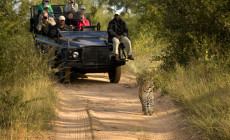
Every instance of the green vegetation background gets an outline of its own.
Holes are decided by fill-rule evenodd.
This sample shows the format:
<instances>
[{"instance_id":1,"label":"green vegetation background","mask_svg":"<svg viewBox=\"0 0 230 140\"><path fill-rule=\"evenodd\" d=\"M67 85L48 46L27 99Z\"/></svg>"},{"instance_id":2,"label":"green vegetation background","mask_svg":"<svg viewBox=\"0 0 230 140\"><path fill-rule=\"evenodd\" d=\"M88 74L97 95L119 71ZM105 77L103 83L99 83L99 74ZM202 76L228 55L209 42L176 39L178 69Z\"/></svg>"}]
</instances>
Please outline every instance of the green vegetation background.
<instances>
[{"instance_id":1,"label":"green vegetation background","mask_svg":"<svg viewBox=\"0 0 230 140\"><path fill-rule=\"evenodd\" d=\"M108 22L113 18L113 9L122 11L122 18L126 21L129 28L129 36L132 42L134 55L136 60L127 64L125 69L138 75L137 79L140 83L143 80L153 80L157 89L163 94L170 95L183 109L184 116L187 118L192 130L196 132L194 135L200 135L202 139L230 139L230 95L230 63L229 55L230 11L230 0L192 0L188 1L174 0L99 0L95 1L91 0L78 0L79 7L82 4L86 5L86 17L90 19L94 24L101 23L103 30L106 30ZM0 104L0 122L1 132L5 137L14 135L7 130L11 130L21 136L28 137L27 133L31 131L42 131L51 129L51 121L54 117L55 95L57 95L52 86L51 73L44 60L37 56L33 49L33 39L29 31L29 7L35 4L39 4L41 0L32 1L26 0L2 0L0 3ZM50 4L65 4L68 0L52 0ZM14 7L21 2L21 6Z\"/></svg>"}]
</instances>

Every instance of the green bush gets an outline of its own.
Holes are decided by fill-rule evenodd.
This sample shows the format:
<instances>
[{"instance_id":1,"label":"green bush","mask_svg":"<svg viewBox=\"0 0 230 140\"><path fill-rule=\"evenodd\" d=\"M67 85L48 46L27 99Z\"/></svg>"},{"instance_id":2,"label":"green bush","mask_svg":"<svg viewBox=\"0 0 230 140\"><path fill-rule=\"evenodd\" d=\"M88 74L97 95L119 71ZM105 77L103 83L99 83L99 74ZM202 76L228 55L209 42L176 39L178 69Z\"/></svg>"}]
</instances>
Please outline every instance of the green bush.
<instances>
[{"instance_id":1,"label":"green bush","mask_svg":"<svg viewBox=\"0 0 230 140\"><path fill-rule=\"evenodd\" d=\"M26 1L21 1L23 6L28 9L21 9L21 11L17 12L13 10L14 3L7 1L0 2L5 4L1 5L0 16L0 90L0 139L12 139L27 138L26 135L34 131L39 131L50 130L52 126L51 123L55 116L54 108L56 99L56 92L53 87L53 84L50 78L50 71L47 65L46 60L38 56L34 49L34 42L31 34L29 31L28 25L29 20L26 18L29 8Z\"/></svg>"},{"instance_id":2,"label":"green bush","mask_svg":"<svg viewBox=\"0 0 230 140\"><path fill-rule=\"evenodd\" d=\"M230 1L222 0L217 1L211 0L207 1L197 0L186 1L174 0L157 0L153 1L149 0L141 1L140 12L142 16L140 23L148 26L152 26L151 22L153 22L158 32L157 36L161 38L165 38L169 43L166 49L163 50L163 55L158 56L158 60L162 60L164 62L163 68L173 68L176 64L185 65L189 64L190 61L198 60L202 59L203 60L208 58L217 59L225 57L229 57L229 42L230 36L229 19L229 5Z\"/></svg>"}]
</instances>

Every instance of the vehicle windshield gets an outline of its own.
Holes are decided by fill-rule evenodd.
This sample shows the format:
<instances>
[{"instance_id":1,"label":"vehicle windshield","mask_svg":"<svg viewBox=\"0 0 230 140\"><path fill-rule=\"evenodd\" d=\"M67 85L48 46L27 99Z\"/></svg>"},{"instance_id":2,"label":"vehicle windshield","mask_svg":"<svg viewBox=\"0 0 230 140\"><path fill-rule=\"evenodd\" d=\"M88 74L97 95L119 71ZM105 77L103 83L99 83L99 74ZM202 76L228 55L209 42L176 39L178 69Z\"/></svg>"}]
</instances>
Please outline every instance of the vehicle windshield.
<instances>
[{"instance_id":1,"label":"vehicle windshield","mask_svg":"<svg viewBox=\"0 0 230 140\"><path fill-rule=\"evenodd\" d=\"M64 38L68 38L75 39L73 38L79 39L83 38L96 39L100 39L98 38L103 39L107 39L108 37L108 35L106 31L94 32L87 32L71 31L60 31L61 36Z\"/></svg>"}]
</instances>

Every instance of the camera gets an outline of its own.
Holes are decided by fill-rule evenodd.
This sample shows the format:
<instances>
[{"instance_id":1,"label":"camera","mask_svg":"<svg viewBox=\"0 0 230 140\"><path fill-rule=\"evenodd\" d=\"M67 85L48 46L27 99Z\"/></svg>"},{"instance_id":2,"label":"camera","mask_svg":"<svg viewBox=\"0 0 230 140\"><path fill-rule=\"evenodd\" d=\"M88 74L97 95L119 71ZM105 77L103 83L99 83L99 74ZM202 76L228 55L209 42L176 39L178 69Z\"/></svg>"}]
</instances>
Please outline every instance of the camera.
<instances>
[{"instance_id":1,"label":"camera","mask_svg":"<svg viewBox=\"0 0 230 140\"><path fill-rule=\"evenodd\" d=\"M80 17L80 19L83 19L83 17Z\"/></svg>"},{"instance_id":2,"label":"camera","mask_svg":"<svg viewBox=\"0 0 230 140\"><path fill-rule=\"evenodd\" d=\"M42 18L46 20L48 18L46 16L42 16L44 17Z\"/></svg>"}]
</instances>

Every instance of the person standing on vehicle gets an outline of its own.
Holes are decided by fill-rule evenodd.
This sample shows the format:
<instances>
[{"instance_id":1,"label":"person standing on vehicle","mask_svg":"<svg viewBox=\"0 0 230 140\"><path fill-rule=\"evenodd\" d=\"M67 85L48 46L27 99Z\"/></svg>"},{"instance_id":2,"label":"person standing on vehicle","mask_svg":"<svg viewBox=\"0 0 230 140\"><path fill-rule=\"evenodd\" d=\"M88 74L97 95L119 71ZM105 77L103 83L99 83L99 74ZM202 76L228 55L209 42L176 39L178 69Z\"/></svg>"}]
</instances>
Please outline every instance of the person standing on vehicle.
<instances>
[{"instance_id":1,"label":"person standing on vehicle","mask_svg":"<svg viewBox=\"0 0 230 140\"><path fill-rule=\"evenodd\" d=\"M64 10L66 13L71 12L75 13L76 12L78 11L78 4L73 1L75 0L69 0L67 4L65 6Z\"/></svg>"},{"instance_id":2,"label":"person standing on vehicle","mask_svg":"<svg viewBox=\"0 0 230 140\"><path fill-rule=\"evenodd\" d=\"M85 18L84 14L81 14L81 15L80 19L82 20L78 21L77 26L90 26L90 24L88 20L86 19ZM79 31L81 31L82 27L79 27Z\"/></svg>"},{"instance_id":3,"label":"person standing on vehicle","mask_svg":"<svg viewBox=\"0 0 230 140\"><path fill-rule=\"evenodd\" d=\"M54 27L56 24L55 20L54 19L54 18L49 16L47 11L44 10L41 14L39 20L39 24L38 22L37 28L38 32L39 32L43 35L48 36L50 35L50 31L53 25Z\"/></svg>"},{"instance_id":4,"label":"person standing on vehicle","mask_svg":"<svg viewBox=\"0 0 230 140\"><path fill-rule=\"evenodd\" d=\"M49 5L47 4L45 4L43 8L44 8L44 11L47 11L49 17L53 17L54 19L54 16L50 13L49 12Z\"/></svg>"},{"instance_id":5,"label":"person standing on vehicle","mask_svg":"<svg viewBox=\"0 0 230 140\"><path fill-rule=\"evenodd\" d=\"M60 16L59 19L58 24L55 26L54 27L51 31L51 37L58 37L58 32L61 31L72 31L72 27L69 26L65 24L65 17L64 16Z\"/></svg>"},{"instance_id":6,"label":"person standing on vehicle","mask_svg":"<svg viewBox=\"0 0 230 140\"><path fill-rule=\"evenodd\" d=\"M113 51L115 55L115 60L117 61L119 60L119 56L118 49L120 43L123 43L127 51L128 55L128 59L133 60L134 60L133 56L132 55L131 45L131 41L129 40L127 36L128 36L128 29L126 25L125 21L123 21L120 17L120 13L116 12L114 15L114 16L113 20L110 21L108 25L107 31L109 36L109 42L112 42L113 44Z\"/></svg>"},{"instance_id":7,"label":"person standing on vehicle","mask_svg":"<svg viewBox=\"0 0 230 140\"><path fill-rule=\"evenodd\" d=\"M40 13L44 10L44 6L45 4L49 5L49 10L48 13L50 13L54 16L53 10L50 4L49 4L49 0L43 0L42 2L38 7L38 15L40 15Z\"/></svg>"}]
</instances>

